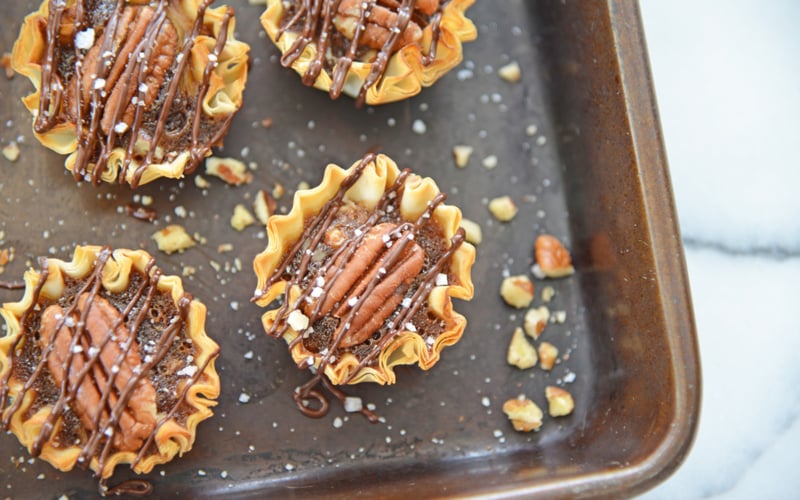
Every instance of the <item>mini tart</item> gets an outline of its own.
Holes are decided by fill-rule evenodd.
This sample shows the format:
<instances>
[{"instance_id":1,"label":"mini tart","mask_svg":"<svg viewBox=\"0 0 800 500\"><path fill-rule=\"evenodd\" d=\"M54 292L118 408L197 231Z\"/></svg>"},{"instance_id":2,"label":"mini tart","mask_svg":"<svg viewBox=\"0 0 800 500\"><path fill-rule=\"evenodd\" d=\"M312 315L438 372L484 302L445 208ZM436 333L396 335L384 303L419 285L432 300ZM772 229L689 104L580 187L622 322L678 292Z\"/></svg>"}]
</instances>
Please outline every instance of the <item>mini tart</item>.
<instances>
[{"instance_id":1,"label":"mini tart","mask_svg":"<svg viewBox=\"0 0 800 500\"><path fill-rule=\"evenodd\" d=\"M465 318L453 310L451 297L470 300L474 292L470 272L475 256L474 247L464 241L460 209L442 203L445 197L431 178L422 178L405 170L401 172L390 157L369 155L346 170L329 164L321 184L314 189L297 191L290 214L271 216L267 225L269 244L253 263L258 280L255 301L263 307L280 298L283 304L263 314L263 325L269 335L286 339L293 359L300 368L309 368L335 385L371 382L390 384L395 382L394 366L416 364L427 371L439 360L441 350L459 341L466 325Z\"/></svg>"},{"instance_id":2,"label":"mini tart","mask_svg":"<svg viewBox=\"0 0 800 500\"><path fill-rule=\"evenodd\" d=\"M129 464L136 473L145 473L192 448L198 423L210 417L221 387L214 365L219 348L204 332L206 307L184 292L179 277L162 275L147 252L92 246L76 247L72 262L42 258L41 271L29 270L24 278L27 287L20 302L3 304L0 313L5 322L5 331L0 338L0 414L3 428L11 431L30 452L65 472L77 465L90 468L105 481L118 464Z\"/></svg>"},{"instance_id":3,"label":"mini tart","mask_svg":"<svg viewBox=\"0 0 800 500\"><path fill-rule=\"evenodd\" d=\"M462 43L477 38L477 31L472 21L465 17L465 11L475 0L323 0L317 15L309 15L306 5L312 4L301 0L267 0L267 9L261 18L262 25L282 53L281 63L302 75L303 83L328 92L334 100L342 93L354 97L359 105L365 103L373 105L402 100L418 94L422 87L430 86L462 60Z\"/></svg>"},{"instance_id":4,"label":"mini tart","mask_svg":"<svg viewBox=\"0 0 800 500\"><path fill-rule=\"evenodd\" d=\"M127 183L133 187L164 177L177 178L193 171L226 134L234 114L241 106L247 71L248 45L234 39L233 10L227 7L209 8L210 0L45 0L39 10L26 18L12 52L11 62L14 69L31 80L36 91L22 100L34 116L33 130L40 142L57 153L69 155L64 165L79 180Z\"/></svg>"}]
</instances>

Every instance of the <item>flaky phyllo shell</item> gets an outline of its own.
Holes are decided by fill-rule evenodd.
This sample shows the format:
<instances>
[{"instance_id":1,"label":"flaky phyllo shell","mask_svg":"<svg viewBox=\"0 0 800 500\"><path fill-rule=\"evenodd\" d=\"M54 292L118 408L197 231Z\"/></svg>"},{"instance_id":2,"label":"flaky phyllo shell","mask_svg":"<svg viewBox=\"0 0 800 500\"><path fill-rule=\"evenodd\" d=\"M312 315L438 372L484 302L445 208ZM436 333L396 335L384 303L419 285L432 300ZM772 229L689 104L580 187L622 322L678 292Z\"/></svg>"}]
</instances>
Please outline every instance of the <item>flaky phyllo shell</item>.
<instances>
[{"instance_id":1,"label":"flaky phyllo shell","mask_svg":"<svg viewBox=\"0 0 800 500\"><path fill-rule=\"evenodd\" d=\"M335 385L365 382L395 383L394 366L416 364L427 371L439 360L442 349L459 341L466 324L465 318L453 310L451 296L469 301L474 293L470 273L475 255L474 247L464 241L460 209L441 203L444 198L433 180L400 170L390 158L379 154L356 163L347 170L329 164L318 188L297 191L290 214L270 217L267 225L269 244L253 263L258 279L256 302L264 307L281 298L282 304L264 314L262 320L268 334L284 337L298 366L322 373ZM298 270L307 264L306 272Z\"/></svg>"},{"instance_id":2,"label":"flaky phyllo shell","mask_svg":"<svg viewBox=\"0 0 800 500\"><path fill-rule=\"evenodd\" d=\"M79 180L129 183L133 188L161 177L178 178L194 169L224 137L234 114L241 106L247 71L248 45L234 39L233 10L227 7L209 8L210 0L44 0L39 10L26 18L14 47L11 61L14 69L31 80L36 91L22 100L34 116L34 133L41 143L59 153L68 155L64 166Z\"/></svg>"},{"instance_id":3,"label":"flaky phyllo shell","mask_svg":"<svg viewBox=\"0 0 800 500\"><path fill-rule=\"evenodd\" d=\"M303 76L303 83L328 92L334 99L343 93L371 105L399 101L418 94L422 87L430 86L462 60L462 43L477 38L477 29L464 13L475 0L427 0L388 2L373 0L323 0L319 13L310 15L304 8L312 3L299 0L267 0L267 9L261 17L262 25L282 53L281 63ZM407 26L396 13L407 9L410 14Z\"/></svg>"},{"instance_id":4,"label":"flaky phyllo shell","mask_svg":"<svg viewBox=\"0 0 800 500\"><path fill-rule=\"evenodd\" d=\"M5 321L5 330L0 338L0 406L3 427L10 430L28 450L64 472L77 465L91 468L99 477L108 478L117 464L129 464L136 473L145 473L192 448L198 423L210 417L221 387L214 365L219 347L204 333L206 307L183 292L180 277L162 275L147 252L86 246L76 248L72 262L43 258L41 270L25 272L26 293L19 302L3 304L0 314Z\"/></svg>"}]
</instances>

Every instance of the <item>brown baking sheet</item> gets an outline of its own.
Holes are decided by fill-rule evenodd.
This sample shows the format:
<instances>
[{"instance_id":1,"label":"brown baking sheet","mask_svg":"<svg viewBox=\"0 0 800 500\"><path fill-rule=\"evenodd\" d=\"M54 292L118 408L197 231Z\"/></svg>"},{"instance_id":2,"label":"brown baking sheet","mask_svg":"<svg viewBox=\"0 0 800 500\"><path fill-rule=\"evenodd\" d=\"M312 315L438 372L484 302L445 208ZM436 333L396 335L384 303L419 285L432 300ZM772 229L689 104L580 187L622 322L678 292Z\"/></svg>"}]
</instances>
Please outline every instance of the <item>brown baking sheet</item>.
<instances>
[{"instance_id":1,"label":"brown baking sheet","mask_svg":"<svg viewBox=\"0 0 800 500\"><path fill-rule=\"evenodd\" d=\"M252 162L253 183L234 188L212 177L207 191L196 187L192 176L179 181L162 180L133 191L125 187L76 184L63 167L63 158L39 145L31 133L31 118L19 100L33 89L24 77L0 78L0 142L18 141L21 155L14 164L0 157L0 249L13 247L16 255L0 279L17 280L38 255L68 258L77 243L147 248L167 273L180 274L186 265L198 270L184 281L185 288L208 305L207 331L223 348L218 364L223 391L214 417L200 425L194 450L149 474L158 496L294 497L321 496L364 497L497 495L502 496L613 496L640 492L659 482L677 467L690 446L698 415L700 380L695 334L684 264L636 3L628 1L576 2L479 1L469 12L479 29L479 40L465 45L465 61L433 87L405 102L358 110L348 98L331 102L325 93L302 86L296 73L279 67L277 50L268 42L257 19L264 8L235 0L238 38L250 42L252 59L244 103L219 154ZM385 421L374 425L334 404L327 418L312 420L297 412L290 392L308 378L291 363L284 343L266 338L259 322L262 310L249 302L256 283L250 263L267 244L264 229L252 226L239 233L229 226L235 204L249 205L256 190L282 183L288 192L279 205L288 208L297 183L317 184L328 161L347 166L375 146L402 166L433 177L466 217L482 224L483 236L474 270L475 300L455 305L470 320L462 342L446 350L434 370L400 369L394 387L363 385L346 389L374 406ZM537 283L537 300L544 284L557 290L549 309L565 312L566 322L548 325L543 338L558 346L562 360L549 374L537 367L523 372L506 364L505 353L511 333L524 315L503 304L498 292L503 275L529 273L535 236L544 231L558 236L572 249L578 274L567 279ZM0 497L93 497L97 482L85 471L59 472L43 461L32 461L13 436L0 435ZM544 387L562 384L576 397L572 416L546 420L540 433L521 434L514 432L501 410L502 402L523 392L545 408ZM158 252L150 235L172 221L203 237L204 243L172 257ZM24 15L38 8L39 1L26 0L4 4L7 26L0 36L0 51L9 53ZM513 222L499 223L487 212L487 200L509 194L521 208ZM153 197L159 216L156 224L133 220L122 207L144 195ZM456 169L450 152L457 143L475 147L468 167ZM499 78L496 70L512 60L522 67L522 81L511 84ZM16 301L21 292L0 289L0 301ZM480 160L495 154L498 167L487 170ZM425 122L425 134L413 132L414 120ZM233 252L218 253L221 244L232 244ZM114 480L131 476L122 466ZM269 116L274 124L266 130L260 123Z\"/></svg>"}]
</instances>

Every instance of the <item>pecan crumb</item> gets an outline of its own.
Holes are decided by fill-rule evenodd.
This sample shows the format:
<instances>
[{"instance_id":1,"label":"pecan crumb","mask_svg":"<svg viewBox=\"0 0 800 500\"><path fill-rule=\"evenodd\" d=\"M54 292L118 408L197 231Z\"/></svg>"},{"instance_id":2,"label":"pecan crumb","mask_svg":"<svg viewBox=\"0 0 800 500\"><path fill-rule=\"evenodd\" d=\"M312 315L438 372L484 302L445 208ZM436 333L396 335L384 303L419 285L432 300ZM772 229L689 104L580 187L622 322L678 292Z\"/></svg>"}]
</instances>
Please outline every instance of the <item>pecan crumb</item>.
<instances>
[{"instance_id":1,"label":"pecan crumb","mask_svg":"<svg viewBox=\"0 0 800 500\"><path fill-rule=\"evenodd\" d=\"M504 403L502 408L508 417L516 431L524 432L537 431L541 428L543 413L541 409L532 401L522 396L508 400Z\"/></svg>"}]
</instances>

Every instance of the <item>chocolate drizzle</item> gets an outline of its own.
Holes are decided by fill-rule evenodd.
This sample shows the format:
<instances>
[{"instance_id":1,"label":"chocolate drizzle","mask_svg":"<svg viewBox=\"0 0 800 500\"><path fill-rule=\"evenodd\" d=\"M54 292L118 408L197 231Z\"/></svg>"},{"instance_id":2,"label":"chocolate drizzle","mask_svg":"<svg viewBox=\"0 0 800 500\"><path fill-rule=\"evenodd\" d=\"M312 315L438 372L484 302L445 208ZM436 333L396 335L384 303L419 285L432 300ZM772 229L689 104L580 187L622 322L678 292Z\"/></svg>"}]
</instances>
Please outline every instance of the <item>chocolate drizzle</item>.
<instances>
[{"instance_id":1,"label":"chocolate drizzle","mask_svg":"<svg viewBox=\"0 0 800 500\"><path fill-rule=\"evenodd\" d=\"M63 122L74 122L77 136L77 153L73 171L74 178L99 184L113 150L123 148L124 155L117 179L119 183L130 182L131 187L137 188L148 165L176 160L175 148L188 148L189 156L184 172L191 173L228 131L233 115L213 119L204 114L202 104L209 89L210 80L227 40L233 10L228 8L220 25L219 36L206 64L202 80L194 85L194 95L184 95L191 51L199 34L205 34L204 15L212 0L204 0L199 4L192 26L173 54L158 52L169 49L169 44L161 42L161 37L176 36L168 12L175 0L154 0L150 5L131 5L125 0L117 0L96 44L90 50L73 42L78 34L96 29L84 4L90 0L77 0L73 9L67 9L67 0L50 0L46 34L47 46L43 62L39 109L33 126L37 133L44 134ZM65 16L74 17L72 40L72 75L70 81L57 69L69 56L70 47L59 34ZM141 17L145 9L153 9L140 38L118 41L117 36L126 36L124 20ZM171 116L181 116L190 123L176 131L165 130ZM165 85L153 90L155 76L160 71ZM126 59L121 50L132 48ZM96 0L104 5L115 0ZM92 65L88 54L97 55ZM158 68L159 63L168 63L168 67ZM70 95L74 105L68 109ZM135 168L128 179L129 171L135 163ZM146 144L146 152L141 151L142 144Z\"/></svg>"},{"instance_id":2,"label":"chocolate drizzle","mask_svg":"<svg viewBox=\"0 0 800 500\"><path fill-rule=\"evenodd\" d=\"M344 203L345 194L361 176L366 166L375 161L375 154L369 153L362 160L342 182L336 195L324 205L318 214L306 222L304 231L256 295L260 296L280 281L287 281L282 303L267 334L278 339L288 332L291 313L313 304L308 319L309 329L301 333L288 344L290 349L314 334L313 326L323 319L323 303L342 275L344 268L354 257L372 228L376 227L387 213L398 214L409 170L403 170L389 188L385 190L374 211L353 231L353 235L327 256L316 270L310 270L313 257L321 246L326 233L332 227ZM410 255L409 250L424 227L431 224L434 211L446 198L445 193L439 193L430 201L422 214L413 222L400 222L383 239L388 248L380 260L381 267L357 297L343 298L349 308L339 320L338 327L329 344L320 351L320 360L314 377L307 383L296 389L294 397L300 410L308 416L317 418L326 415L329 406L327 399L316 387L321 384L343 402L346 396L332 385L324 374L325 368L336 361L335 356L345 349L344 339L353 333L356 317L375 288ZM374 364L385 347L404 330L427 300L439 273L447 272L452 257L465 240L464 230L459 228L443 252L426 266L404 293L403 304L396 306L383 323L373 330L366 331L370 335L379 334L377 342L369 342L367 351L359 357L359 363L343 383L350 383L363 368ZM292 302L288 292L295 287L302 289L300 295ZM364 408L361 413L374 422L378 416ZM309 401L316 401L317 405L312 407Z\"/></svg>"},{"instance_id":3,"label":"chocolate drizzle","mask_svg":"<svg viewBox=\"0 0 800 500\"><path fill-rule=\"evenodd\" d=\"M190 388L197 382L217 353L213 353L186 379L180 394L175 395L171 407L155 416L154 426L138 449L125 449L115 437L123 433L122 421L136 414L130 405L136 391L157 373L156 367L165 359L179 335L186 331L192 297L186 293L178 300L176 317L164 319L165 326L158 328L153 345L142 359L132 352L137 349L137 335L145 320L159 314L162 306L156 303L164 293L157 290L161 272L151 257L143 272L140 279L131 279L129 290L118 297L117 315L98 342L98 331L90 332L90 310L98 309L103 301L102 274L112 254L111 249L105 246L98 254L92 270L80 283L71 284L57 303L64 304L63 313L55 315L56 323L49 336L30 327L44 323L44 319L33 321L46 315L48 300L40 296L49 276L47 259L40 259L41 271L33 292L30 306L21 314L18 347L8 353L10 367L0 381L0 409L2 429L7 430L15 414L20 411L24 397L30 390L35 392L53 376L53 363L57 362L58 334L69 332L69 350L61 353L63 360L59 371L64 374L54 393L45 403L50 406L49 414L30 445L31 454L38 457L47 443L56 448L80 447L77 463L85 469L96 458L96 474L101 475L110 455L116 450L138 452L130 468L154 452L153 442L160 428L175 415L184 404ZM71 415L81 416L77 401L88 388L97 391L99 398L91 425L86 425L85 414L80 419L84 424L76 439L59 437L65 425L58 423ZM109 494L145 494L150 491L145 481L126 482L111 489L106 488L104 479L100 484L100 491ZM17 372L14 365L19 362L31 367L32 371L8 405L11 375ZM26 346L41 346L39 359L22 359L18 357L37 351ZM139 364L129 370L131 359L137 359ZM119 346L118 350L111 349L111 343ZM108 359L117 352L112 363ZM122 380L122 372L130 378ZM125 335L120 337L121 328Z\"/></svg>"},{"instance_id":4,"label":"chocolate drizzle","mask_svg":"<svg viewBox=\"0 0 800 500\"><path fill-rule=\"evenodd\" d=\"M313 86L320 73L326 65L326 58L333 57L335 62L330 62L332 83L329 92L332 99L337 99L344 89L346 78L353 63L370 48L366 41L368 29L383 28L389 33L370 63L370 70L356 97L356 105L360 107L366 102L366 95L369 89L380 82L386 72L392 54L402 46L403 34L412 22L417 27L431 26L432 41L429 53L422 56L422 64L427 66L436 59L436 47L440 37L442 13L448 0L437 1L433 14L427 15L417 8L418 0L364 0L360 2L358 18L351 36L344 37L337 29L335 21L343 0L295 0L291 3L294 11L285 16L277 38L287 31L297 32L298 36L290 48L281 56L281 64L288 68L301 56L308 45L316 44L316 54L301 79L306 86ZM373 12L378 9L388 10L395 14L385 26L376 24L373 20ZM343 40L346 49L331 51L334 41ZM341 53L337 57L334 52Z\"/></svg>"}]
</instances>

